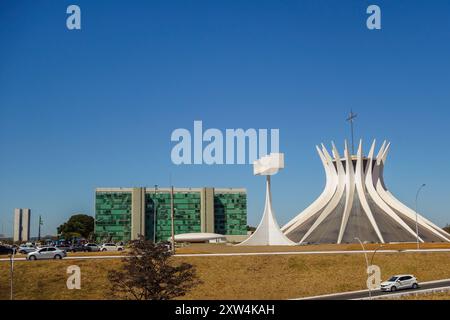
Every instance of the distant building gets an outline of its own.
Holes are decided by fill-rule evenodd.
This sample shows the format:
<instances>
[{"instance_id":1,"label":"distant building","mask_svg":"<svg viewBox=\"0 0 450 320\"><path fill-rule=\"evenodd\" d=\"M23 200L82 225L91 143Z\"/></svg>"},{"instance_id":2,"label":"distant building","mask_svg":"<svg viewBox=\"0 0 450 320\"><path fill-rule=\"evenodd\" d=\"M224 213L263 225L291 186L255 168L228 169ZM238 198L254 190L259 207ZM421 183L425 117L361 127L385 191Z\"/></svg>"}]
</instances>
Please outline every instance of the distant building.
<instances>
[{"instance_id":1,"label":"distant building","mask_svg":"<svg viewBox=\"0 0 450 320\"><path fill-rule=\"evenodd\" d=\"M22 209L18 208L20 209L15 209L14 216L14 236L13 238L14 242L25 242L29 241L30 237L30 226L31 210L29 209Z\"/></svg>"},{"instance_id":2,"label":"distant building","mask_svg":"<svg viewBox=\"0 0 450 320\"><path fill-rule=\"evenodd\" d=\"M158 189L150 188L97 188L96 192L95 209L96 214L95 227L96 241L128 241L137 239L139 235L144 235L147 240L166 241L171 237L171 188ZM244 241L247 236L247 197L245 189L193 188L174 188L174 235L190 233L213 233L225 235L229 241Z\"/></svg>"}]
</instances>

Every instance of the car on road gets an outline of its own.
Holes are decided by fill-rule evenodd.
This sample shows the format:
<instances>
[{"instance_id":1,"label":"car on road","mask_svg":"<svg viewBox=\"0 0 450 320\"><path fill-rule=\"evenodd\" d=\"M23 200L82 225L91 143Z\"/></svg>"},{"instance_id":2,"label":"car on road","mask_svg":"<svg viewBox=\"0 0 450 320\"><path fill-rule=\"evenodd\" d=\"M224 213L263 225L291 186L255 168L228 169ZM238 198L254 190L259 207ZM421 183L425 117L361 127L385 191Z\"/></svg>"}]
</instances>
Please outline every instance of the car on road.
<instances>
[{"instance_id":1,"label":"car on road","mask_svg":"<svg viewBox=\"0 0 450 320\"><path fill-rule=\"evenodd\" d=\"M55 259L61 259L67 256L66 251L58 249L54 247L45 247L39 249L34 252L28 253L27 258L27 260L36 260Z\"/></svg>"},{"instance_id":2,"label":"car on road","mask_svg":"<svg viewBox=\"0 0 450 320\"><path fill-rule=\"evenodd\" d=\"M410 289L417 289L420 287L418 281L416 277L412 275L399 275L391 277L388 281L382 283L381 286L381 291L386 292L395 292L399 290Z\"/></svg>"},{"instance_id":3,"label":"car on road","mask_svg":"<svg viewBox=\"0 0 450 320\"><path fill-rule=\"evenodd\" d=\"M6 255L13 254L13 249L7 246L1 245L0 246L0 255Z\"/></svg>"},{"instance_id":4,"label":"car on road","mask_svg":"<svg viewBox=\"0 0 450 320\"><path fill-rule=\"evenodd\" d=\"M84 245L84 251L87 252L96 252L100 251L100 246L96 245L98 244L92 243L88 243Z\"/></svg>"},{"instance_id":5,"label":"car on road","mask_svg":"<svg viewBox=\"0 0 450 320\"><path fill-rule=\"evenodd\" d=\"M123 246L119 246L113 243L105 243L100 247L100 251L104 252L107 251L123 251L124 249L124 247Z\"/></svg>"}]
</instances>

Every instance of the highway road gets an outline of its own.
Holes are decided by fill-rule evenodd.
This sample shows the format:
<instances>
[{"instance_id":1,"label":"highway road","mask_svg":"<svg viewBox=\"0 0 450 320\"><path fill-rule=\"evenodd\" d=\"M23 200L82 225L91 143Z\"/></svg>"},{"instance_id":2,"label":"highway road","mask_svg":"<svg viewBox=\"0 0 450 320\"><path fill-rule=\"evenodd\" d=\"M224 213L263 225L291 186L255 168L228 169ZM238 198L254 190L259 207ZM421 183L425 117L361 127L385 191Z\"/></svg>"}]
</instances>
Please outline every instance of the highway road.
<instances>
[{"instance_id":1,"label":"highway road","mask_svg":"<svg viewBox=\"0 0 450 320\"><path fill-rule=\"evenodd\" d=\"M341 293L334 294L307 298L295 299L296 300L308 300L312 301L327 300L360 300L369 298L369 293L368 289L363 291L357 291L353 292ZM438 289L448 287L450 287L450 279L436 281L421 283L419 289L414 290L412 289L399 291L395 293L397 294L415 292L419 293L421 291L432 289ZM379 298L384 297L389 298L389 296L392 296L392 293L387 293L377 290L371 292L371 298Z\"/></svg>"}]
</instances>

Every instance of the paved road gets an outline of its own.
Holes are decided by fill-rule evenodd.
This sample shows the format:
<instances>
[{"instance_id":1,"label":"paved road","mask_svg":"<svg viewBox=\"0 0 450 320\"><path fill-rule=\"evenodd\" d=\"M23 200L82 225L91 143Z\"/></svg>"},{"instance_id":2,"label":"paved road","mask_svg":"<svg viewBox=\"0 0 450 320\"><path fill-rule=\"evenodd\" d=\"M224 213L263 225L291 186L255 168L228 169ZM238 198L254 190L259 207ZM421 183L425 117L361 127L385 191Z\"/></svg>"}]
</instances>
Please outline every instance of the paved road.
<instances>
[{"instance_id":1,"label":"paved road","mask_svg":"<svg viewBox=\"0 0 450 320\"><path fill-rule=\"evenodd\" d=\"M174 257L221 257L244 256L264 256L287 255L347 255L364 254L364 251L299 251L297 252L272 252L250 253L228 253L206 254L178 254ZM440 253L449 252L450 254L450 249L432 249L430 250L405 250L401 251L395 250L383 250L377 251L377 254L394 254L401 253L405 254L412 253ZM120 259L125 257L123 256L70 256L70 252L68 257L64 258L66 260L85 260L83 259L91 260L100 259L98 260L109 259ZM0 258L0 262L5 262L10 261L8 257ZM27 260L23 257L19 257L14 259L17 261L24 261ZM374 251L366 251L367 254L370 255L374 253Z\"/></svg>"},{"instance_id":2,"label":"paved road","mask_svg":"<svg viewBox=\"0 0 450 320\"><path fill-rule=\"evenodd\" d=\"M364 290L366 291L361 291L342 293L322 296L297 299L298 300L359 300L369 298L369 290ZM415 290L409 289L411 290L406 290L398 291L397 293L419 292L423 290L436 289L446 287L450 287L450 279L443 280L423 283L420 284L420 289ZM381 292L380 290L375 290L377 291L372 291L372 297L384 297L382 296L388 297L393 294Z\"/></svg>"}]
</instances>

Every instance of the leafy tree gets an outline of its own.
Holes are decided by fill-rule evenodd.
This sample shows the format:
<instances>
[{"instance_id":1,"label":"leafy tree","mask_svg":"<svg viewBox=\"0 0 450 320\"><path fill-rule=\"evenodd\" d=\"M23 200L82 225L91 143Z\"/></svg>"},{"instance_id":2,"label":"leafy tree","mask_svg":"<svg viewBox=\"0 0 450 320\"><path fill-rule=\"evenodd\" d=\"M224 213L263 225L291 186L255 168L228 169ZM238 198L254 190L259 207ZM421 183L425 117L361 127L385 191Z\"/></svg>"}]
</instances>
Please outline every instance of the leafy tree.
<instances>
[{"instance_id":1,"label":"leafy tree","mask_svg":"<svg viewBox=\"0 0 450 320\"><path fill-rule=\"evenodd\" d=\"M450 226L448 223L447 226L443 228L447 233L450 233Z\"/></svg>"},{"instance_id":2,"label":"leafy tree","mask_svg":"<svg viewBox=\"0 0 450 320\"><path fill-rule=\"evenodd\" d=\"M57 228L58 234L60 234L66 239L70 239L74 237L80 237L89 238L93 234L94 230L94 218L91 216L83 214L79 214L71 216L67 222L61 225Z\"/></svg>"},{"instance_id":3,"label":"leafy tree","mask_svg":"<svg viewBox=\"0 0 450 320\"><path fill-rule=\"evenodd\" d=\"M123 259L123 269L120 271L113 270L108 272L108 278L111 284L112 295L119 298L123 298L133 300L168 300L185 295L191 289L201 282L196 275L196 270L191 264L183 263L175 266L171 260L172 253L167 244L156 244L151 241L144 240L142 236L139 240L131 241L130 246L129 257Z\"/></svg>"}]
</instances>

